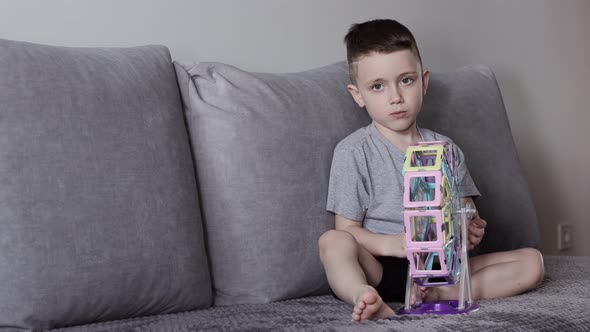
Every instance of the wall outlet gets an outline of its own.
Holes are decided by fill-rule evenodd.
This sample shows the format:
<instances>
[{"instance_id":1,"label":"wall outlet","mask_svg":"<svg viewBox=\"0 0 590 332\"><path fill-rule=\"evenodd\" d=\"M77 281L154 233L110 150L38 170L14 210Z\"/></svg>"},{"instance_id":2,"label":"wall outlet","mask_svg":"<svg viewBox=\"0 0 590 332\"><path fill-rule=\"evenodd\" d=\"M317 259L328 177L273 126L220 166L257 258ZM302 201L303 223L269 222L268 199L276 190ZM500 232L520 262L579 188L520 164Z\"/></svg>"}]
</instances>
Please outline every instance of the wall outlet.
<instances>
[{"instance_id":1,"label":"wall outlet","mask_svg":"<svg viewBox=\"0 0 590 332\"><path fill-rule=\"evenodd\" d=\"M571 249L573 246L573 226L574 225L561 223L557 225L558 245L558 250L562 251L564 250Z\"/></svg>"}]
</instances>

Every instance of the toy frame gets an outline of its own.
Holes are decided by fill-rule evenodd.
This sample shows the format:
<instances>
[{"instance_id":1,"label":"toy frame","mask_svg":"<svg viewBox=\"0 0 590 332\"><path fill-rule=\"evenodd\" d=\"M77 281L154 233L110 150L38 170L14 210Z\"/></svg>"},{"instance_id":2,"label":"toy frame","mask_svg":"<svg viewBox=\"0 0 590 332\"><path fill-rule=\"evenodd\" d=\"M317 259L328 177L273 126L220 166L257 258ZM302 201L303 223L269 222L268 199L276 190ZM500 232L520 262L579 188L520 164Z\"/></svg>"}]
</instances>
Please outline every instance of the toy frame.
<instances>
[{"instance_id":1,"label":"toy frame","mask_svg":"<svg viewBox=\"0 0 590 332\"><path fill-rule=\"evenodd\" d=\"M422 142L408 147L404 164L404 192L403 196L406 255L409 263L404 307L399 310L399 314L455 314L472 312L478 310L479 306L472 298L467 247L467 223L476 211L472 205L461 207L459 189L457 183L457 170L454 152L450 143L442 141ZM420 299L418 287L436 287L456 284L459 289L459 300L423 303L419 300L412 304L412 292L416 292L415 299Z\"/></svg>"}]
</instances>

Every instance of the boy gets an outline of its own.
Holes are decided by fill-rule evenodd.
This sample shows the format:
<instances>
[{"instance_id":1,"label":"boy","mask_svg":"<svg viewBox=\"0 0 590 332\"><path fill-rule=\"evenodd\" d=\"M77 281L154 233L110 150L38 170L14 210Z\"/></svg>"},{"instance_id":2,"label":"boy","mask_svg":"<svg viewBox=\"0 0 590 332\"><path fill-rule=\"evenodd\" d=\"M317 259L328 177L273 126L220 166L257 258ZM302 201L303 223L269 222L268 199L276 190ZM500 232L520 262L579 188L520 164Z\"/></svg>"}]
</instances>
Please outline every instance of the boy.
<instances>
[{"instance_id":1,"label":"boy","mask_svg":"<svg viewBox=\"0 0 590 332\"><path fill-rule=\"evenodd\" d=\"M419 52L411 32L404 26L394 20L374 20L352 26L345 38L351 83L347 88L359 107L365 107L373 121L369 126L359 129L340 142L335 149L330 177L327 209L335 214L335 229L325 233L319 238L320 255L329 283L336 296L354 306L351 319L358 321L391 317L396 313L385 302L403 302L408 263L406 258L402 210L403 177L402 172L404 155L407 147L420 141L451 140L429 130L417 127L416 122L428 84L429 72L423 69ZM493 298L515 295L537 287L541 282L544 274L541 254L536 249L527 248L478 256L470 259L472 294L474 299ZM459 160L459 182L463 205L479 194L468 172L460 149L453 145ZM422 289L421 293L426 301L458 298L458 288L453 286ZM479 244L484 234L486 222L476 214L468 226L469 250Z\"/></svg>"}]
</instances>

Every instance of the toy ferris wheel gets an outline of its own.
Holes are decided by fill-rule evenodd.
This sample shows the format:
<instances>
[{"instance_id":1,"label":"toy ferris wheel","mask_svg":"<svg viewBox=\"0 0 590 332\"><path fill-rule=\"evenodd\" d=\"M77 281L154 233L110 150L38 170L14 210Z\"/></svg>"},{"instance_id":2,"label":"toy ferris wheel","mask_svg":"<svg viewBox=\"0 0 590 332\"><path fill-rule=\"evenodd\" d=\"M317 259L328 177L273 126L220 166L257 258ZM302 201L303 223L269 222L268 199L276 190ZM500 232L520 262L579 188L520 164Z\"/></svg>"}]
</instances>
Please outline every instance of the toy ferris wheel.
<instances>
[{"instance_id":1,"label":"toy ferris wheel","mask_svg":"<svg viewBox=\"0 0 590 332\"><path fill-rule=\"evenodd\" d=\"M471 312L479 309L479 305L472 300L467 251L467 223L476 211L470 203L465 208L461 206L455 155L451 144L443 141L432 142L422 142L408 147L404 167L404 194L403 198L406 245L406 253L409 263L404 309L399 310L399 314L454 314ZM411 303L412 291L419 291L413 286L432 287L458 284L459 296L458 300L422 303L419 299L415 304ZM414 298L420 299L419 293Z\"/></svg>"}]
</instances>

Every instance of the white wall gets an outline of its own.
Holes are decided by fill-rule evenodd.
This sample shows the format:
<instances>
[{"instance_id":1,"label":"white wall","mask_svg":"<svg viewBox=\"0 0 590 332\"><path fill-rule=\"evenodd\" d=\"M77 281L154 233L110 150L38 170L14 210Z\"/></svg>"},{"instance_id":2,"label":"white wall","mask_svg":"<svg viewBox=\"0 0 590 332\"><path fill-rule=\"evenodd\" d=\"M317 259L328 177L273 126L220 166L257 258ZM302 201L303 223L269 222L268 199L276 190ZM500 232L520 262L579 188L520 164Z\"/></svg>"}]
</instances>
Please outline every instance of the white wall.
<instances>
[{"instance_id":1,"label":"white wall","mask_svg":"<svg viewBox=\"0 0 590 332\"><path fill-rule=\"evenodd\" d=\"M67 46L128 46L154 43L168 45L175 59L186 61L217 61L229 63L248 70L278 72L303 70L341 60L345 57L342 38L351 23L379 17L395 18L408 26L416 35L426 66L435 71L448 71L467 64L481 63L490 65L495 71L502 90L520 157L526 173L540 220L544 253L556 253L556 223L568 222L574 225L574 248L564 254L590 255L590 225L586 209L590 194L590 128L590 114L586 102L590 89L590 19L590 0L525 0L515 1L427 0L417 1L301 0L197 1L181 0L159 1L121 0L56 0L50 1L0 0L0 38Z\"/></svg>"}]
</instances>

